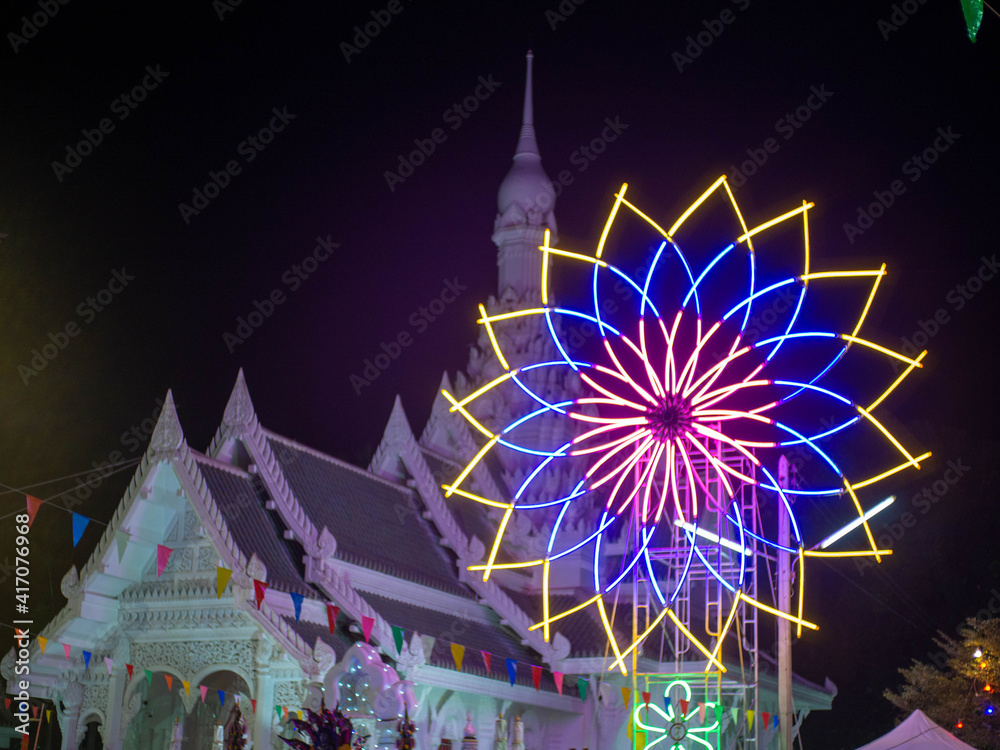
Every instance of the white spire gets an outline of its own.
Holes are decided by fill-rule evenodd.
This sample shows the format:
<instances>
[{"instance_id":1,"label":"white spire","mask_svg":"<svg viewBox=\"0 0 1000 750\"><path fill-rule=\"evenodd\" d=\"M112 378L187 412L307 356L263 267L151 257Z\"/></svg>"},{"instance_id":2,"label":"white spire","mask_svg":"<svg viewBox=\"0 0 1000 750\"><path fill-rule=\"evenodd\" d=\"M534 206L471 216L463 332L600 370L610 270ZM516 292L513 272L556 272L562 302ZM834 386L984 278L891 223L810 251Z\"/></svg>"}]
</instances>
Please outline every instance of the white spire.
<instances>
[{"instance_id":1,"label":"white spire","mask_svg":"<svg viewBox=\"0 0 1000 750\"><path fill-rule=\"evenodd\" d=\"M515 155L515 160L526 155L533 155L540 163L540 155L536 141L533 120L532 66L533 53L529 50L526 56L527 62L526 78L521 131Z\"/></svg>"}]
</instances>

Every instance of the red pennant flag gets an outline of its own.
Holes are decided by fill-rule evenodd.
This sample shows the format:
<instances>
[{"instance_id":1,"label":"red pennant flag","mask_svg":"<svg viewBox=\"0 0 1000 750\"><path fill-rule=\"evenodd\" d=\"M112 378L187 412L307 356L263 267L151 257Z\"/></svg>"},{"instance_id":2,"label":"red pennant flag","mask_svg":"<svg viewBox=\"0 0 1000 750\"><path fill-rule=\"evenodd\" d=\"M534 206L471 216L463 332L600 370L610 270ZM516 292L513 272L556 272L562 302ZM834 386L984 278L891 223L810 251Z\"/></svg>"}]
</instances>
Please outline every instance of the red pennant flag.
<instances>
[{"instance_id":1,"label":"red pennant flag","mask_svg":"<svg viewBox=\"0 0 1000 750\"><path fill-rule=\"evenodd\" d=\"M268 584L262 581L254 579L254 587L257 609L260 610Z\"/></svg>"},{"instance_id":2,"label":"red pennant flag","mask_svg":"<svg viewBox=\"0 0 1000 750\"><path fill-rule=\"evenodd\" d=\"M680 709L680 713L681 711L680 718L682 719L686 717L688 711L689 701L684 699L679 700Z\"/></svg>"},{"instance_id":3,"label":"red pennant flag","mask_svg":"<svg viewBox=\"0 0 1000 750\"><path fill-rule=\"evenodd\" d=\"M562 695L564 673L554 671L553 675L557 689L559 695Z\"/></svg>"},{"instance_id":4,"label":"red pennant flag","mask_svg":"<svg viewBox=\"0 0 1000 750\"><path fill-rule=\"evenodd\" d=\"M492 653L485 651L481 651L481 653L487 673L491 675L491 661Z\"/></svg>"},{"instance_id":5,"label":"red pennant flag","mask_svg":"<svg viewBox=\"0 0 1000 750\"><path fill-rule=\"evenodd\" d=\"M366 616L362 616L362 629L365 642L369 642L375 621L374 618Z\"/></svg>"},{"instance_id":6,"label":"red pennant flag","mask_svg":"<svg viewBox=\"0 0 1000 750\"><path fill-rule=\"evenodd\" d=\"M698 702L698 709L699 723L704 725L706 716L706 704L703 702Z\"/></svg>"},{"instance_id":7,"label":"red pennant flag","mask_svg":"<svg viewBox=\"0 0 1000 750\"><path fill-rule=\"evenodd\" d=\"M769 727L770 723L770 712L761 712L761 716L763 717L763 726L765 730Z\"/></svg>"},{"instance_id":8,"label":"red pennant flag","mask_svg":"<svg viewBox=\"0 0 1000 750\"><path fill-rule=\"evenodd\" d=\"M41 505L44 501L38 498L26 494L26 501L29 530Z\"/></svg>"},{"instance_id":9,"label":"red pennant flag","mask_svg":"<svg viewBox=\"0 0 1000 750\"><path fill-rule=\"evenodd\" d=\"M63 646L64 651L66 659L68 660L70 659L71 647L70 645L64 643Z\"/></svg>"},{"instance_id":10,"label":"red pennant flag","mask_svg":"<svg viewBox=\"0 0 1000 750\"><path fill-rule=\"evenodd\" d=\"M134 668L132 664L127 663L126 666L128 676L130 680L132 679L133 675L133 670Z\"/></svg>"},{"instance_id":11,"label":"red pennant flag","mask_svg":"<svg viewBox=\"0 0 1000 750\"><path fill-rule=\"evenodd\" d=\"M22 735L21 750L29 750L29 744L30 734L26 733Z\"/></svg>"},{"instance_id":12,"label":"red pennant flag","mask_svg":"<svg viewBox=\"0 0 1000 750\"><path fill-rule=\"evenodd\" d=\"M11 704L12 699L10 698L6 698L5 701L5 705L7 709L9 709Z\"/></svg>"},{"instance_id":13,"label":"red pennant flag","mask_svg":"<svg viewBox=\"0 0 1000 750\"><path fill-rule=\"evenodd\" d=\"M32 706L32 711L33 717L37 719L38 715L39 708L37 705L33 705L35 706Z\"/></svg>"},{"instance_id":14,"label":"red pennant flag","mask_svg":"<svg viewBox=\"0 0 1000 750\"><path fill-rule=\"evenodd\" d=\"M648 705L651 697L651 693L647 691L643 691L642 694L643 701L644 705L646 705L648 710Z\"/></svg>"},{"instance_id":15,"label":"red pennant flag","mask_svg":"<svg viewBox=\"0 0 1000 750\"><path fill-rule=\"evenodd\" d=\"M533 683L537 692L540 688L540 683L542 672L542 666L531 665Z\"/></svg>"},{"instance_id":16,"label":"red pennant flag","mask_svg":"<svg viewBox=\"0 0 1000 750\"><path fill-rule=\"evenodd\" d=\"M201 696L202 703L204 703L206 699L207 691L208 687L204 685L200 685L199 688Z\"/></svg>"},{"instance_id":17,"label":"red pennant flag","mask_svg":"<svg viewBox=\"0 0 1000 750\"><path fill-rule=\"evenodd\" d=\"M167 564L173 551L174 550L158 543L157 548L157 576L160 577L164 571Z\"/></svg>"},{"instance_id":18,"label":"red pennant flag","mask_svg":"<svg viewBox=\"0 0 1000 750\"><path fill-rule=\"evenodd\" d=\"M255 699L251 699L252 710L255 714L256 712L256 708L257 702Z\"/></svg>"},{"instance_id":19,"label":"red pennant flag","mask_svg":"<svg viewBox=\"0 0 1000 750\"><path fill-rule=\"evenodd\" d=\"M168 691L173 689L172 688L172 684L173 678L170 674L166 674L164 675L168 686Z\"/></svg>"},{"instance_id":20,"label":"red pennant flag","mask_svg":"<svg viewBox=\"0 0 1000 750\"><path fill-rule=\"evenodd\" d=\"M339 615L340 608L330 603L326 604L330 634L334 634L338 613Z\"/></svg>"}]
</instances>

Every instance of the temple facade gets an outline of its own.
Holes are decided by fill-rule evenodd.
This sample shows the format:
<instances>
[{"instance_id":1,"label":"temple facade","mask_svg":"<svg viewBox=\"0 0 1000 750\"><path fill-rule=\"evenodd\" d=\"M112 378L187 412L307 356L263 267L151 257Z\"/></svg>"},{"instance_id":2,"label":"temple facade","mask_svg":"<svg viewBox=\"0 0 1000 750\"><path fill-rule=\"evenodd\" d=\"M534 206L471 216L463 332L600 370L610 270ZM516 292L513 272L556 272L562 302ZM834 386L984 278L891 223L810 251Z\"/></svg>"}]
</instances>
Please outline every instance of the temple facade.
<instances>
[{"instance_id":1,"label":"temple facade","mask_svg":"<svg viewBox=\"0 0 1000 750\"><path fill-rule=\"evenodd\" d=\"M66 572L60 589L67 602L55 617L31 644L32 698L51 701L65 750L83 747L204 750L214 748L237 703L247 723L247 748L282 748L281 737L298 737L289 723L299 709L338 704L373 749L395 747L397 721L406 711L415 724L418 750L433 750L449 739L457 749L471 725L483 750L518 738L497 736L519 718L524 750L617 749L628 746L629 712L621 688L635 689L632 680L608 671L607 641L601 623L586 609L560 620L548 641L533 625L541 618L535 578L515 571L499 571L487 581L467 569L483 560L499 521L487 513L446 499L443 490L482 445L439 392L424 429L415 432L398 397L369 467L356 467L270 431L261 422L241 370L213 440L203 453L188 445L171 393L167 393L152 438L97 546L83 567ZM523 116L512 168L501 184L492 238L498 249L498 289L486 306L490 313L538 305L542 233L556 234L554 191L543 169L535 137L530 52ZM464 373L442 377L442 388L464 396L502 372L484 332ZM484 496L507 497L523 481L526 465L482 462L472 476ZM537 358L546 344L535 315L505 334L504 349L514 358ZM794 700L799 721L810 711L829 709L836 689L796 679ZM525 405L498 398L478 401L476 417L489 425L521 412ZM553 590L569 602L583 590L587 564L581 561L581 574L553 583ZM757 710L776 710L775 681L761 667ZM507 551L515 557L530 554L540 538L527 526ZM573 396L581 385L565 373L542 385L546 392ZM1 663L9 694L14 694L12 650ZM735 720L736 699L719 716L721 735ZM649 656L641 659L644 672L672 671ZM538 430L562 430L560 424L536 420ZM705 663L690 662L684 671L699 672ZM774 733L763 732L760 747L766 747Z\"/></svg>"}]
</instances>

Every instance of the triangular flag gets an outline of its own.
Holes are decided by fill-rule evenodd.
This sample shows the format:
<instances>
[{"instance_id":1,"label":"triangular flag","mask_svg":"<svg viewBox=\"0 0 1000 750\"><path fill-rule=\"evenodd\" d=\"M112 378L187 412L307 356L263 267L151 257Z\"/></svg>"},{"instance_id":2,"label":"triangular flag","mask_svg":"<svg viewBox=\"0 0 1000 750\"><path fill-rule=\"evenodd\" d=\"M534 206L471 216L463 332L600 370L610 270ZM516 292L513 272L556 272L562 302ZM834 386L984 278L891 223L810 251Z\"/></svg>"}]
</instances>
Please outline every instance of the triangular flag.
<instances>
[{"instance_id":1,"label":"triangular flag","mask_svg":"<svg viewBox=\"0 0 1000 750\"><path fill-rule=\"evenodd\" d=\"M151 686L153 672L147 669L145 670L145 676L148 684Z\"/></svg>"},{"instance_id":2,"label":"triangular flag","mask_svg":"<svg viewBox=\"0 0 1000 750\"><path fill-rule=\"evenodd\" d=\"M463 660L464 659L465 647L458 644L452 643L450 646L452 655L457 671L461 672Z\"/></svg>"},{"instance_id":3,"label":"triangular flag","mask_svg":"<svg viewBox=\"0 0 1000 750\"><path fill-rule=\"evenodd\" d=\"M642 694L643 703L647 708L648 712L648 705L651 697L651 693L647 691L643 691Z\"/></svg>"},{"instance_id":4,"label":"triangular flag","mask_svg":"<svg viewBox=\"0 0 1000 750\"><path fill-rule=\"evenodd\" d=\"M733 706L730 710L731 718L734 723L738 722L738 708Z\"/></svg>"},{"instance_id":5,"label":"triangular flag","mask_svg":"<svg viewBox=\"0 0 1000 750\"><path fill-rule=\"evenodd\" d=\"M109 677L112 673L113 667L113 661L112 657L103 657L108 671Z\"/></svg>"},{"instance_id":6,"label":"triangular flag","mask_svg":"<svg viewBox=\"0 0 1000 750\"><path fill-rule=\"evenodd\" d=\"M5 707L9 710L12 700L11 698L6 698L5 701Z\"/></svg>"},{"instance_id":7,"label":"triangular flag","mask_svg":"<svg viewBox=\"0 0 1000 750\"><path fill-rule=\"evenodd\" d=\"M754 714L754 710L747 710L745 713L747 719L748 729L752 730L753 724Z\"/></svg>"},{"instance_id":8,"label":"triangular flag","mask_svg":"<svg viewBox=\"0 0 1000 750\"><path fill-rule=\"evenodd\" d=\"M199 685L199 689L201 696L202 703L204 703L206 699L207 691L207 686L203 685Z\"/></svg>"},{"instance_id":9,"label":"triangular flag","mask_svg":"<svg viewBox=\"0 0 1000 750\"><path fill-rule=\"evenodd\" d=\"M46 721L50 721L51 711L52 710L47 709L46 712Z\"/></svg>"},{"instance_id":10,"label":"triangular flag","mask_svg":"<svg viewBox=\"0 0 1000 750\"><path fill-rule=\"evenodd\" d=\"M232 571L221 566L217 566L217 598L221 599L225 589L232 575Z\"/></svg>"},{"instance_id":11,"label":"triangular flag","mask_svg":"<svg viewBox=\"0 0 1000 750\"><path fill-rule=\"evenodd\" d=\"M645 731L639 731L635 733L635 739L634 750L645 750L646 746L647 736L648 733Z\"/></svg>"},{"instance_id":12,"label":"triangular flag","mask_svg":"<svg viewBox=\"0 0 1000 750\"><path fill-rule=\"evenodd\" d=\"M512 658L506 658L506 665L511 686L513 686L516 680L517 672L517 661Z\"/></svg>"},{"instance_id":13,"label":"triangular flag","mask_svg":"<svg viewBox=\"0 0 1000 750\"><path fill-rule=\"evenodd\" d=\"M190 681L182 680L181 681L182 687L184 688L185 692L185 694L189 696L190 686Z\"/></svg>"},{"instance_id":14,"label":"triangular flag","mask_svg":"<svg viewBox=\"0 0 1000 750\"><path fill-rule=\"evenodd\" d=\"M288 720L288 716L289 712L287 706L282 706L282 710L284 719L287 723Z\"/></svg>"},{"instance_id":15,"label":"triangular flag","mask_svg":"<svg viewBox=\"0 0 1000 750\"><path fill-rule=\"evenodd\" d=\"M89 664L92 654L91 652L84 650L82 652L85 662L85 670L89 668Z\"/></svg>"},{"instance_id":16,"label":"triangular flag","mask_svg":"<svg viewBox=\"0 0 1000 750\"><path fill-rule=\"evenodd\" d=\"M257 702L255 699L251 699L252 710L255 714L256 712L256 708Z\"/></svg>"},{"instance_id":17,"label":"triangular flag","mask_svg":"<svg viewBox=\"0 0 1000 750\"><path fill-rule=\"evenodd\" d=\"M40 636L37 639L39 646L41 654L44 655L47 644L48 639Z\"/></svg>"},{"instance_id":18,"label":"triangular flag","mask_svg":"<svg viewBox=\"0 0 1000 750\"><path fill-rule=\"evenodd\" d=\"M281 717L282 719L282 713L281 706L277 705L275 707L276 714L280 721Z\"/></svg>"},{"instance_id":19,"label":"triangular flag","mask_svg":"<svg viewBox=\"0 0 1000 750\"><path fill-rule=\"evenodd\" d=\"M33 705L32 707L32 711L33 717L37 719L38 715L39 707L38 705Z\"/></svg>"},{"instance_id":20,"label":"triangular flag","mask_svg":"<svg viewBox=\"0 0 1000 750\"><path fill-rule=\"evenodd\" d=\"M491 660L492 654L489 652L480 650L486 670L488 674L491 674Z\"/></svg>"},{"instance_id":21,"label":"triangular flag","mask_svg":"<svg viewBox=\"0 0 1000 750\"><path fill-rule=\"evenodd\" d=\"M626 730L626 736L630 741L633 740L634 732L634 726L633 717L630 713L629 718Z\"/></svg>"},{"instance_id":22,"label":"triangular flag","mask_svg":"<svg viewBox=\"0 0 1000 750\"><path fill-rule=\"evenodd\" d=\"M403 628L393 625L391 627L395 646L398 654L401 654L403 645L405 640L405 636Z\"/></svg>"},{"instance_id":23,"label":"triangular flag","mask_svg":"<svg viewBox=\"0 0 1000 750\"><path fill-rule=\"evenodd\" d=\"M123 557L130 538L129 533L119 530L115 534L119 564L122 564Z\"/></svg>"},{"instance_id":24,"label":"triangular flag","mask_svg":"<svg viewBox=\"0 0 1000 750\"><path fill-rule=\"evenodd\" d=\"M706 704L703 702L698 702L698 715L700 724L704 725L706 716Z\"/></svg>"},{"instance_id":25,"label":"triangular flag","mask_svg":"<svg viewBox=\"0 0 1000 750\"><path fill-rule=\"evenodd\" d=\"M303 711L299 710L296 711L297 717L300 721L303 720Z\"/></svg>"},{"instance_id":26,"label":"triangular flag","mask_svg":"<svg viewBox=\"0 0 1000 750\"><path fill-rule=\"evenodd\" d=\"M366 616L362 616L362 630L365 642L369 642L374 624L374 618Z\"/></svg>"},{"instance_id":27,"label":"triangular flag","mask_svg":"<svg viewBox=\"0 0 1000 750\"><path fill-rule=\"evenodd\" d=\"M588 679L581 677L577 677L577 685L581 700L585 700L588 687Z\"/></svg>"},{"instance_id":28,"label":"triangular flag","mask_svg":"<svg viewBox=\"0 0 1000 750\"><path fill-rule=\"evenodd\" d=\"M168 691L171 691L172 689L173 676L168 674L165 674L164 676L167 683L168 689Z\"/></svg>"},{"instance_id":29,"label":"triangular flag","mask_svg":"<svg viewBox=\"0 0 1000 750\"><path fill-rule=\"evenodd\" d=\"M976 39L981 23L983 12L984 0L960 0L967 29L967 33L970 41L974 43Z\"/></svg>"},{"instance_id":30,"label":"triangular flag","mask_svg":"<svg viewBox=\"0 0 1000 750\"><path fill-rule=\"evenodd\" d=\"M330 634L334 634L337 617L340 611L338 607L328 602L326 606L327 610L328 620Z\"/></svg>"},{"instance_id":31,"label":"triangular flag","mask_svg":"<svg viewBox=\"0 0 1000 750\"><path fill-rule=\"evenodd\" d=\"M531 665L533 683L537 692L540 688L540 683L542 672L542 666Z\"/></svg>"},{"instance_id":32,"label":"triangular flag","mask_svg":"<svg viewBox=\"0 0 1000 750\"><path fill-rule=\"evenodd\" d=\"M304 598L302 594L294 592L289 592L289 595L292 601L296 622L300 622L302 603Z\"/></svg>"},{"instance_id":33,"label":"triangular flag","mask_svg":"<svg viewBox=\"0 0 1000 750\"><path fill-rule=\"evenodd\" d=\"M559 695L562 695L563 685L563 681L564 673L558 672L553 672L553 675L557 689Z\"/></svg>"},{"instance_id":34,"label":"triangular flag","mask_svg":"<svg viewBox=\"0 0 1000 750\"><path fill-rule=\"evenodd\" d=\"M779 717L776 713L773 717L773 725L775 729L777 729L779 725Z\"/></svg>"},{"instance_id":35,"label":"triangular flag","mask_svg":"<svg viewBox=\"0 0 1000 750\"><path fill-rule=\"evenodd\" d=\"M631 690L627 687L621 687L621 692L623 700L623 704L626 708L628 706L631 694Z\"/></svg>"},{"instance_id":36,"label":"triangular flag","mask_svg":"<svg viewBox=\"0 0 1000 750\"><path fill-rule=\"evenodd\" d=\"M669 696L665 694L664 697L664 703L665 709L668 714L671 713L671 700Z\"/></svg>"},{"instance_id":37,"label":"triangular flag","mask_svg":"<svg viewBox=\"0 0 1000 750\"><path fill-rule=\"evenodd\" d=\"M679 700L680 712L680 718L682 719L686 718L688 711L689 704L689 700L683 699Z\"/></svg>"},{"instance_id":38,"label":"triangular flag","mask_svg":"<svg viewBox=\"0 0 1000 750\"><path fill-rule=\"evenodd\" d=\"M167 564L174 549L165 546L161 544L157 544L157 576L160 577L164 571Z\"/></svg>"},{"instance_id":39,"label":"triangular flag","mask_svg":"<svg viewBox=\"0 0 1000 750\"><path fill-rule=\"evenodd\" d=\"M29 744L30 734L26 733L20 736L22 736L21 746L21 750L29 750Z\"/></svg>"},{"instance_id":40,"label":"triangular flag","mask_svg":"<svg viewBox=\"0 0 1000 750\"><path fill-rule=\"evenodd\" d=\"M28 495L26 495L26 500L28 520L28 524L29 530L33 523L35 516L44 500Z\"/></svg>"},{"instance_id":41,"label":"triangular flag","mask_svg":"<svg viewBox=\"0 0 1000 750\"><path fill-rule=\"evenodd\" d=\"M73 546L76 547L80 540L88 524L90 519L73 511L72 519Z\"/></svg>"},{"instance_id":42,"label":"triangular flag","mask_svg":"<svg viewBox=\"0 0 1000 750\"><path fill-rule=\"evenodd\" d=\"M63 647L66 659L70 659L71 646L67 644L63 643Z\"/></svg>"},{"instance_id":43,"label":"triangular flag","mask_svg":"<svg viewBox=\"0 0 1000 750\"><path fill-rule=\"evenodd\" d=\"M253 580L257 610L259 610L264 599L265 592L269 584L259 580L255 579Z\"/></svg>"},{"instance_id":44,"label":"triangular flag","mask_svg":"<svg viewBox=\"0 0 1000 750\"><path fill-rule=\"evenodd\" d=\"M763 720L762 726L765 731L769 727L770 723L770 712L760 712Z\"/></svg>"},{"instance_id":45,"label":"triangular flag","mask_svg":"<svg viewBox=\"0 0 1000 750\"><path fill-rule=\"evenodd\" d=\"M132 664L127 663L126 666L128 676L130 680L131 680L133 676L133 672L134 668Z\"/></svg>"},{"instance_id":46,"label":"triangular flag","mask_svg":"<svg viewBox=\"0 0 1000 750\"><path fill-rule=\"evenodd\" d=\"M219 696L220 702L220 704L223 708L225 705L225 692L222 690L217 690L217 692Z\"/></svg>"}]
</instances>

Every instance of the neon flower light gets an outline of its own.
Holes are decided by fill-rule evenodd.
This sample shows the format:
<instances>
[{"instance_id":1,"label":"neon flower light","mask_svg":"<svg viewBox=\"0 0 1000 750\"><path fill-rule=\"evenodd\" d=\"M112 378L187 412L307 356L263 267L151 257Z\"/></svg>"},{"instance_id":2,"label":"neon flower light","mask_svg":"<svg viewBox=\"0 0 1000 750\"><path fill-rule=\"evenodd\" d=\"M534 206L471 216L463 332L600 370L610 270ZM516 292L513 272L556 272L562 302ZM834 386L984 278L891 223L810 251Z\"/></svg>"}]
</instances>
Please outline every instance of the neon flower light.
<instances>
[{"instance_id":1,"label":"neon flower light","mask_svg":"<svg viewBox=\"0 0 1000 750\"><path fill-rule=\"evenodd\" d=\"M701 745L708 750L715 750L718 746L718 733L720 722L716 711L718 704L714 702L706 702L700 705L691 705L691 689L687 682L676 680L667 685L663 692L666 712L653 703L636 705L633 714L633 719L636 727L647 732L649 737L644 747L649 748L666 740L671 748L697 748ZM684 698L676 701L671 700L671 690L677 687L683 691ZM658 715L664 724L650 724L650 711ZM704 723L700 726L695 726L697 718L702 711L704 706ZM714 732L715 743L709 742ZM660 735L655 740L651 737L656 734Z\"/></svg>"},{"instance_id":2,"label":"neon flower light","mask_svg":"<svg viewBox=\"0 0 1000 750\"><path fill-rule=\"evenodd\" d=\"M500 376L461 398L444 391L451 407L482 435L481 448L445 491L499 512L499 526L485 562L470 566L487 580L494 571L538 567L541 573L543 634L547 641L554 623L588 606L596 607L615 658L610 667L626 672L625 660L656 627L672 626L706 657L706 671L725 671L720 650L741 606L753 606L806 628L818 628L803 617L805 558L853 555L882 557L867 520L885 505L865 511L865 489L925 460L930 454L912 455L874 413L927 355L905 356L859 335L887 268L817 271L810 266L809 202L749 228L724 176L717 180L666 230L618 192L597 246L589 255L551 246L548 231L542 246L540 307L489 313L481 304L480 317L500 368ZM708 570L728 591L712 651L684 622L675 603L694 564ZM784 612L754 599L749 581L754 556L770 547L795 555L798 589L796 611ZM803 538L791 503L799 498L855 518L838 537L859 542L851 550L820 549ZM639 578L651 589L652 623L623 643L612 622L620 586ZM593 562L593 595L572 607L553 612L549 576L554 565L580 565L584 556ZM828 287L836 296L838 314L855 292L859 314L840 332L803 326L807 292ZM542 514L548 536L544 556L518 560L503 543L515 513ZM791 547L769 540L740 496L747 487L784 505L791 519ZM493 452L510 452L532 466L512 496L490 496L490 482L477 480ZM504 351L505 326L533 323L548 332L546 356L526 361L528 354ZM779 454L793 450L812 459L809 486L786 488L775 477ZM651 241L647 268L632 274L607 259L617 251L612 241L634 247L635 228ZM507 389L532 406L500 426L489 404L494 389ZM836 449L848 433L871 432L885 457L865 443L864 461L838 459ZM872 365L892 364L902 371L885 386L853 399L839 391L868 389L876 377L866 374ZM565 330L583 324L598 332L588 346L571 346ZM775 273L788 265L774 260L788 244L803 261L798 273ZM764 332L748 325L760 309L777 318L781 299L785 316ZM574 382L572 397L557 401L550 386L560 376ZM691 250L708 224L712 233L704 257ZM590 523L587 534L569 533L568 515ZM554 271L575 282L557 294L550 279ZM684 548L667 569L656 550Z\"/></svg>"}]
</instances>

